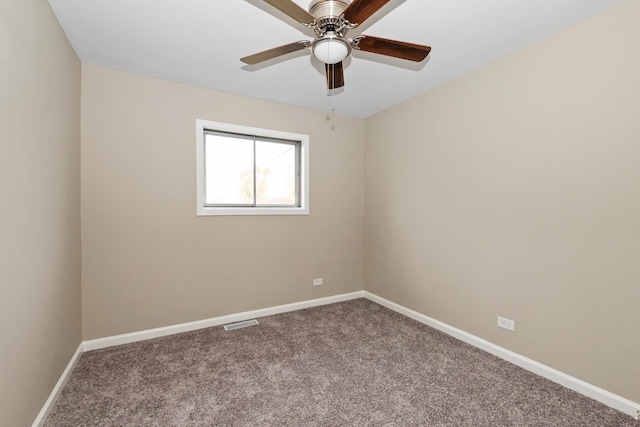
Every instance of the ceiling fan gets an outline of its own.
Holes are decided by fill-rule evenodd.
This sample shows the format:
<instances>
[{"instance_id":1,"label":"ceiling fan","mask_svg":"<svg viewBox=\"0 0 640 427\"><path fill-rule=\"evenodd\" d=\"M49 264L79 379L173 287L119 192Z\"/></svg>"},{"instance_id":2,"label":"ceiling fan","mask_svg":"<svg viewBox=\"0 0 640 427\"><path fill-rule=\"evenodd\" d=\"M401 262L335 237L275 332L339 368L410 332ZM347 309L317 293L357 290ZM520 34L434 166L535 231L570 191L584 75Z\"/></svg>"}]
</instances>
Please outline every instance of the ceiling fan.
<instances>
[{"instance_id":1,"label":"ceiling fan","mask_svg":"<svg viewBox=\"0 0 640 427\"><path fill-rule=\"evenodd\" d=\"M431 51L431 47L359 34L349 40L347 33L360 25L391 0L312 0L308 12L290 0L263 0L285 14L314 31L316 38L310 41L303 40L281 46L241 58L242 63L254 65L287 54L307 49L319 60L324 63L328 88L333 90L344 86L343 61L354 49L416 62L422 62Z\"/></svg>"}]
</instances>

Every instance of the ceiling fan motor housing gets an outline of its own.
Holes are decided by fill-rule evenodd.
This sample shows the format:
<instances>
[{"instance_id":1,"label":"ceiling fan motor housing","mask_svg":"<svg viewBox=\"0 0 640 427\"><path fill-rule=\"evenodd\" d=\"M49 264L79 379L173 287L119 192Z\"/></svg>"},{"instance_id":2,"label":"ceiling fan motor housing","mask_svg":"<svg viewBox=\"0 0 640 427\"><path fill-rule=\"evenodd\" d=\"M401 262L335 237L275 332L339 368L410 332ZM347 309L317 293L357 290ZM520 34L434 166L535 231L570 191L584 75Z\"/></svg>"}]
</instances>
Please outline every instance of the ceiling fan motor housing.
<instances>
[{"instance_id":1,"label":"ceiling fan motor housing","mask_svg":"<svg viewBox=\"0 0 640 427\"><path fill-rule=\"evenodd\" d=\"M338 18L343 12L349 4L349 2L344 0L315 0L309 5L309 10L310 14L314 16L318 20L325 18Z\"/></svg>"},{"instance_id":2,"label":"ceiling fan motor housing","mask_svg":"<svg viewBox=\"0 0 640 427\"><path fill-rule=\"evenodd\" d=\"M322 37L329 33L333 33L337 36L341 37L345 37L348 30L355 27L342 17L344 11L350 3L344 0L314 0L310 6L310 13L315 19L314 23L310 26L314 31L317 37Z\"/></svg>"}]
</instances>

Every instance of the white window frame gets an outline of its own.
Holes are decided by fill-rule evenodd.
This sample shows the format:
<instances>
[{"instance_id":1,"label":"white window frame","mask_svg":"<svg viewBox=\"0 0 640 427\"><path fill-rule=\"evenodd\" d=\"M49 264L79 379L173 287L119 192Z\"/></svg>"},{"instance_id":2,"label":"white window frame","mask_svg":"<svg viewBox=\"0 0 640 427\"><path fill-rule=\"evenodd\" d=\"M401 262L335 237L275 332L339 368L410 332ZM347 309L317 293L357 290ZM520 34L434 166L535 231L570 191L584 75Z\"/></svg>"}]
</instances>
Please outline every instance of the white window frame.
<instances>
[{"instance_id":1,"label":"white window frame","mask_svg":"<svg viewBox=\"0 0 640 427\"><path fill-rule=\"evenodd\" d=\"M196 154L197 194L197 216L231 215L309 215L309 135L257 128L200 119L196 119ZM205 131L216 131L258 136L262 137L295 141L300 141L300 207L214 207L205 205L205 164L204 147Z\"/></svg>"}]
</instances>

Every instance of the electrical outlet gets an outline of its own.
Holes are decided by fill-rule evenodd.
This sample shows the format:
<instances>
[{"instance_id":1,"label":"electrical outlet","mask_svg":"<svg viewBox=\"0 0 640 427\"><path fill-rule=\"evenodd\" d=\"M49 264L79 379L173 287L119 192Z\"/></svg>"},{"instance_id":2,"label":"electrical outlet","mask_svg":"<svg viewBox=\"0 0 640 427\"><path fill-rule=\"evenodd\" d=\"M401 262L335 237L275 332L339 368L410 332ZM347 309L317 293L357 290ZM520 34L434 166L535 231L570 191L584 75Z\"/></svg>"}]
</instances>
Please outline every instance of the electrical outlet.
<instances>
[{"instance_id":1,"label":"electrical outlet","mask_svg":"<svg viewBox=\"0 0 640 427\"><path fill-rule=\"evenodd\" d=\"M510 331L515 331L515 321L505 318L498 316L497 321L497 326L501 328L506 329Z\"/></svg>"},{"instance_id":2,"label":"electrical outlet","mask_svg":"<svg viewBox=\"0 0 640 427\"><path fill-rule=\"evenodd\" d=\"M323 285L323 278L317 278L313 280L313 286L318 286Z\"/></svg>"}]
</instances>

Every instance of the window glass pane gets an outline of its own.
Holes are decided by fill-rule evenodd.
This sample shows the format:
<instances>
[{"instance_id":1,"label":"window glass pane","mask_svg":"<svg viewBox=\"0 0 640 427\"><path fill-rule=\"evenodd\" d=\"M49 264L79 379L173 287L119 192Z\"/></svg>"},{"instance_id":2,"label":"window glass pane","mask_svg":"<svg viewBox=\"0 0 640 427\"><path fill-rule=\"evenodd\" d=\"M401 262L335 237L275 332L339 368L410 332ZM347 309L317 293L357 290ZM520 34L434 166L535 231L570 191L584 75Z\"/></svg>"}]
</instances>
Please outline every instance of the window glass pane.
<instances>
[{"instance_id":1,"label":"window glass pane","mask_svg":"<svg viewBox=\"0 0 640 427\"><path fill-rule=\"evenodd\" d=\"M297 204L296 191L296 171L297 161L296 144L270 142L258 140L256 143L256 205L285 205L294 206Z\"/></svg>"},{"instance_id":2,"label":"window glass pane","mask_svg":"<svg viewBox=\"0 0 640 427\"><path fill-rule=\"evenodd\" d=\"M212 205L218 204L235 205L252 205L254 201L253 160L253 140L243 136L229 134L224 135L205 133L205 168L206 172L205 179L205 204Z\"/></svg>"}]
</instances>

